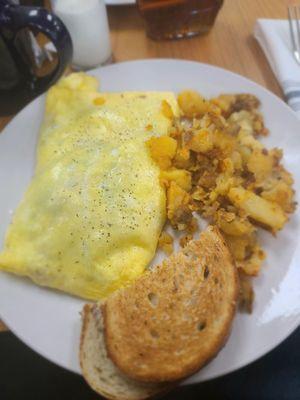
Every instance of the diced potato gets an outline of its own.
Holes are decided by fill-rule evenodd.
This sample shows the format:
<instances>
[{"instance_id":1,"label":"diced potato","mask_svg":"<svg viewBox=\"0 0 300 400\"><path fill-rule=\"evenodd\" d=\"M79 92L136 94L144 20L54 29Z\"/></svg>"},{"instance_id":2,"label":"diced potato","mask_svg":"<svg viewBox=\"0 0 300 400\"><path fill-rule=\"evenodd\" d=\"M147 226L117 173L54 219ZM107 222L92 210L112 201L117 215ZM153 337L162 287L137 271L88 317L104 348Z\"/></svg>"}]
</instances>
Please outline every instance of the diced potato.
<instances>
[{"instance_id":1,"label":"diced potato","mask_svg":"<svg viewBox=\"0 0 300 400\"><path fill-rule=\"evenodd\" d=\"M270 201L277 203L284 211L288 213L293 212L295 208L295 204L293 200L294 194L294 193L293 189L284 182L282 181L276 181L276 185L267 190L265 190L261 193L261 197L262 197L267 200Z\"/></svg>"},{"instance_id":2,"label":"diced potato","mask_svg":"<svg viewBox=\"0 0 300 400\"><path fill-rule=\"evenodd\" d=\"M263 150L255 149L250 156L247 163L247 167L250 172L254 173L255 178L257 182L261 182L265 179L271 174L273 166L273 158L267 152Z\"/></svg>"},{"instance_id":3,"label":"diced potato","mask_svg":"<svg viewBox=\"0 0 300 400\"><path fill-rule=\"evenodd\" d=\"M247 132L248 135L252 135L254 134L253 117L253 116L250 111L242 110L237 112L232 113L230 117L229 118L229 122L231 123L235 123L239 125L243 131Z\"/></svg>"},{"instance_id":4,"label":"diced potato","mask_svg":"<svg viewBox=\"0 0 300 400\"><path fill-rule=\"evenodd\" d=\"M211 101L209 101L209 104L207 112L213 115L214 116L221 117L222 118L220 119L224 121L226 120L222 117L221 116L222 112L223 111L221 107L216 104L215 104Z\"/></svg>"},{"instance_id":5,"label":"diced potato","mask_svg":"<svg viewBox=\"0 0 300 400\"><path fill-rule=\"evenodd\" d=\"M243 164L246 165L252 153L252 150L248 147L245 145L240 145L238 149L239 153L241 157L242 161Z\"/></svg>"},{"instance_id":6,"label":"diced potato","mask_svg":"<svg viewBox=\"0 0 300 400\"><path fill-rule=\"evenodd\" d=\"M236 207L240 208L246 212L251 218L260 223L268 227L275 232L279 230L283 227L287 220L287 216L279 205L273 202L267 200L241 187L231 188L228 193L228 198Z\"/></svg>"},{"instance_id":7,"label":"diced potato","mask_svg":"<svg viewBox=\"0 0 300 400\"><path fill-rule=\"evenodd\" d=\"M182 91L178 96L178 103L185 116L190 117L196 117L203 116L207 111L209 106L209 102L203 98L200 94L194 91L190 90L185 90L187 91Z\"/></svg>"},{"instance_id":8,"label":"diced potato","mask_svg":"<svg viewBox=\"0 0 300 400\"><path fill-rule=\"evenodd\" d=\"M233 213L227 212L224 210L218 210L216 214L215 221L218 227L224 232L229 235L234 236L239 236L250 235L255 229L251 223L247 219L239 217Z\"/></svg>"},{"instance_id":9,"label":"diced potato","mask_svg":"<svg viewBox=\"0 0 300 400\"><path fill-rule=\"evenodd\" d=\"M177 141L169 136L163 136L159 137L153 137L149 139L146 143L150 151L152 157L158 164L162 169L166 169L171 167L171 161L174 157L176 153L177 145Z\"/></svg>"},{"instance_id":10,"label":"diced potato","mask_svg":"<svg viewBox=\"0 0 300 400\"><path fill-rule=\"evenodd\" d=\"M248 147L250 149L254 150L256 149L261 150L264 148L262 143L255 139L253 136L249 134L245 131L241 130L238 135L238 140L240 144L240 145Z\"/></svg>"},{"instance_id":11,"label":"diced potato","mask_svg":"<svg viewBox=\"0 0 300 400\"><path fill-rule=\"evenodd\" d=\"M222 152L224 157L227 157L231 155L235 148L237 143L234 137L223 132L217 129L213 132L213 145L217 148L219 148Z\"/></svg>"},{"instance_id":12,"label":"diced potato","mask_svg":"<svg viewBox=\"0 0 300 400\"><path fill-rule=\"evenodd\" d=\"M259 107L260 103L259 99L255 96L251 94L243 93L242 94L238 94L235 96L234 109L238 111L244 110L249 111L254 111Z\"/></svg>"},{"instance_id":13,"label":"diced potato","mask_svg":"<svg viewBox=\"0 0 300 400\"><path fill-rule=\"evenodd\" d=\"M244 261L247 255L247 248L251 247L252 246L252 242L253 240L251 236L241 236L241 237L224 234L225 238L229 248L236 261Z\"/></svg>"},{"instance_id":14,"label":"diced potato","mask_svg":"<svg viewBox=\"0 0 300 400\"><path fill-rule=\"evenodd\" d=\"M161 171L160 178L163 184L164 183L169 183L172 181L176 182L176 184L186 191L190 191L191 187L191 173L185 170L179 169L170 169L165 171Z\"/></svg>"},{"instance_id":15,"label":"diced potato","mask_svg":"<svg viewBox=\"0 0 300 400\"><path fill-rule=\"evenodd\" d=\"M199 201L203 200L206 195L206 191L201 187L198 186L194 192L192 193L192 197L194 200L198 200Z\"/></svg>"},{"instance_id":16,"label":"diced potato","mask_svg":"<svg viewBox=\"0 0 300 400\"><path fill-rule=\"evenodd\" d=\"M253 276L257 276L260 271L262 263L263 262L265 258L265 254L261 248L257 245L252 248L251 256L243 261L238 261L237 263L237 267L241 269L246 275Z\"/></svg>"},{"instance_id":17,"label":"diced potato","mask_svg":"<svg viewBox=\"0 0 300 400\"><path fill-rule=\"evenodd\" d=\"M168 217L170 220L174 217L176 210L180 208L182 206L186 206L189 202L190 197L188 193L184 190L176 183L172 181L167 191L167 203Z\"/></svg>"},{"instance_id":18,"label":"diced potato","mask_svg":"<svg viewBox=\"0 0 300 400\"><path fill-rule=\"evenodd\" d=\"M221 193L223 189L222 182L220 185L216 185L216 181L219 177L215 174L214 173L209 171L205 171L202 176L199 180L198 183L198 187L206 190L208 195L207 196L207 200L209 197L210 201L212 201L216 200Z\"/></svg>"},{"instance_id":19,"label":"diced potato","mask_svg":"<svg viewBox=\"0 0 300 400\"><path fill-rule=\"evenodd\" d=\"M226 195L231 188L237 185L237 178L233 176L229 176L225 173L220 173L217 177L215 183L216 183L216 187L212 190L211 194L215 193L217 196L220 195Z\"/></svg>"},{"instance_id":20,"label":"diced potato","mask_svg":"<svg viewBox=\"0 0 300 400\"><path fill-rule=\"evenodd\" d=\"M233 175L234 171L234 164L231 158L226 158L223 160L221 160L220 165L221 171L226 174L231 175Z\"/></svg>"},{"instance_id":21,"label":"diced potato","mask_svg":"<svg viewBox=\"0 0 300 400\"><path fill-rule=\"evenodd\" d=\"M242 158L241 154L237 151L233 151L231 155L231 159L233 163L233 165L235 170L241 170L243 166L242 163Z\"/></svg>"},{"instance_id":22,"label":"diced potato","mask_svg":"<svg viewBox=\"0 0 300 400\"><path fill-rule=\"evenodd\" d=\"M222 94L224 95L221 95L216 98L212 99L212 102L222 109L222 110L224 113L228 113L230 111L231 107L235 100L235 96L233 95L228 95Z\"/></svg>"},{"instance_id":23,"label":"diced potato","mask_svg":"<svg viewBox=\"0 0 300 400\"><path fill-rule=\"evenodd\" d=\"M279 166L278 169L278 174L277 178L281 179L282 180L287 184L291 186L292 184L293 186L294 180L292 174L286 170L285 170L283 166Z\"/></svg>"},{"instance_id":24,"label":"diced potato","mask_svg":"<svg viewBox=\"0 0 300 400\"><path fill-rule=\"evenodd\" d=\"M177 148L177 150L176 154L174 158L174 165L179 168L189 168L191 165L190 154L190 150L184 147L185 148Z\"/></svg>"},{"instance_id":25,"label":"diced potato","mask_svg":"<svg viewBox=\"0 0 300 400\"><path fill-rule=\"evenodd\" d=\"M213 143L212 139L211 134L208 130L202 129L201 129L194 134L188 142L187 144L187 148L191 149L193 151L201 153L205 153L209 151L213 148Z\"/></svg>"}]
</instances>

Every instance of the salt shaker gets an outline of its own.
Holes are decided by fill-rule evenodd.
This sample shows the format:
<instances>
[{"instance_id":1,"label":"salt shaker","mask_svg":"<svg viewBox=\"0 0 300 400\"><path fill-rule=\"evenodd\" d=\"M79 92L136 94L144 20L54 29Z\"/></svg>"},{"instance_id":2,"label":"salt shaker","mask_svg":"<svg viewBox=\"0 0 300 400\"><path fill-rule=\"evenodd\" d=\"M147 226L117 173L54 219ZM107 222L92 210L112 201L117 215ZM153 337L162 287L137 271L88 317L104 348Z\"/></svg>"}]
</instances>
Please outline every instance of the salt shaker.
<instances>
[{"instance_id":1,"label":"salt shaker","mask_svg":"<svg viewBox=\"0 0 300 400\"><path fill-rule=\"evenodd\" d=\"M65 24L71 36L73 44L73 68L79 70L84 70L108 63L111 59L111 48L107 15L105 4L103 0L52 0L52 8L54 12Z\"/></svg>"}]
</instances>

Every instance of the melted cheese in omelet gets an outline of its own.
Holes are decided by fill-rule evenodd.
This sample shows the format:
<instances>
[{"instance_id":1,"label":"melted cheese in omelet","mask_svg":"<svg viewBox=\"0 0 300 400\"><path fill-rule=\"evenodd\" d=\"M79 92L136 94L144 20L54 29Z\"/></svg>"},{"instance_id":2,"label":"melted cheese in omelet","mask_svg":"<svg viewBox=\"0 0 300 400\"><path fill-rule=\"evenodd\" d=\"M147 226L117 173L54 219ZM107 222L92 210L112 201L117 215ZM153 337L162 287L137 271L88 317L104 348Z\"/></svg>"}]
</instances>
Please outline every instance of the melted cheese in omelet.
<instances>
[{"instance_id":1,"label":"melted cheese in omelet","mask_svg":"<svg viewBox=\"0 0 300 400\"><path fill-rule=\"evenodd\" d=\"M4 251L0 254L0 269L29 277L38 284L54 288L89 299L100 299L139 276L148 264L155 252L159 235L165 220L165 194L159 183L159 170L152 160L145 145L145 140L154 135L166 135L170 126L170 120L162 114L161 104L163 100L167 100L177 114L177 103L173 94L156 92L142 93L97 93L97 80L84 74L72 74L52 88L47 96L45 117L37 151L37 162L35 174L22 202L16 212L7 234Z\"/></svg>"}]
</instances>

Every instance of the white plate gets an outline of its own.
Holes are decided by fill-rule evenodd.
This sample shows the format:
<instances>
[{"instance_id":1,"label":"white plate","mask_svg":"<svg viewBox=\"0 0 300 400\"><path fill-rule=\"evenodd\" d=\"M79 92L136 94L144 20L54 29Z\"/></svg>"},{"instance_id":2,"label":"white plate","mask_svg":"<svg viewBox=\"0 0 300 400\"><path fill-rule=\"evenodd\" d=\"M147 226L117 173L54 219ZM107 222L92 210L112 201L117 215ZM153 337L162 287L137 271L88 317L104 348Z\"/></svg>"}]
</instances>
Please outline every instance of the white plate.
<instances>
[{"instance_id":1,"label":"white plate","mask_svg":"<svg viewBox=\"0 0 300 400\"><path fill-rule=\"evenodd\" d=\"M108 5L126 5L135 4L135 0L105 0L105 3Z\"/></svg>"},{"instance_id":2,"label":"white plate","mask_svg":"<svg viewBox=\"0 0 300 400\"><path fill-rule=\"evenodd\" d=\"M232 334L226 346L214 360L200 372L189 379L188 383L206 380L229 372L246 365L270 351L288 336L300 324L300 248L298 244L300 235L299 209L276 239L266 232L261 234L264 247L267 251L268 257L260 275L254 282L256 295L253 315L238 314L235 320ZM101 79L101 87L103 91L147 90L171 90L176 92L186 88L195 88L208 97L225 92L239 93L244 92L253 93L260 98L266 123L272 134L264 140L267 146L277 146L284 149L285 156L284 161L289 170L293 172L298 196L300 192L300 124L294 113L278 98L260 86L240 76L218 68L194 62L171 60L147 60L116 64L92 71L92 74ZM0 273L0 315L9 328L24 342L34 350L55 363L72 371L79 372L78 353L80 326L80 311L84 301L61 293L36 286L28 280ZM0 246L2 245L6 229L11 217L11 212L18 204L33 172L35 153L35 145L43 112L44 95L30 104L13 119L0 136L0 185L1 189L0 204Z\"/></svg>"}]
</instances>

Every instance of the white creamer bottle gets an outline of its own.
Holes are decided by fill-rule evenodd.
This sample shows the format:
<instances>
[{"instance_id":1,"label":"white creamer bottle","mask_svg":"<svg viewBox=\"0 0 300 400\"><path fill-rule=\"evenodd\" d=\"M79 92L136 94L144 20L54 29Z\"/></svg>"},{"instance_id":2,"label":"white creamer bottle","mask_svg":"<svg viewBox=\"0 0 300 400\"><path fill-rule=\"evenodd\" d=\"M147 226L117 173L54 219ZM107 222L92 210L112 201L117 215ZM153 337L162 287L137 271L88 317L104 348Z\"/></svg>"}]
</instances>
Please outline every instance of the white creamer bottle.
<instances>
[{"instance_id":1,"label":"white creamer bottle","mask_svg":"<svg viewBox=\"0 0 300 400\"><path fill-rule=\"evenodd\" d=\"M70 33L73 44L73 65L75 69L88 69L109 62L111 58L111 49L107 14L104 0L52 0L52 8L55 14L63 21Z\"/></svg>"}]
</instances>

